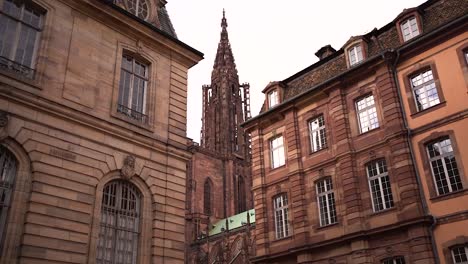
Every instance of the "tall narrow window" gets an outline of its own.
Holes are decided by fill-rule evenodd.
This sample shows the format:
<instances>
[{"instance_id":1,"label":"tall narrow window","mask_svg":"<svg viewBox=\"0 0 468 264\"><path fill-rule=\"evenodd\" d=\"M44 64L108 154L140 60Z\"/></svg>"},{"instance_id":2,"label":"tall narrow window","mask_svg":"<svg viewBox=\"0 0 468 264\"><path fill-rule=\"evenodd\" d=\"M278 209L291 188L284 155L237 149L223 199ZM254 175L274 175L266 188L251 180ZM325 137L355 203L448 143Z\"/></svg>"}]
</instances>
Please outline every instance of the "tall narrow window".
<instances>
[{"instance_id":1,"label":"tall narrow window","mask_svg":"<svg viewBox=\"0 0 468 264\"><path fill-rule=\"evenodd\" d=\"M272 168L276 168L281 166L285 164L285 156L283 143L283 139L282 135L270 140L270 148L271 166Z\"/></svg>"},{"instance_id":2,"label":"tall narrow window","mask_svg":"<svg viewBox=\"0 0 468 264\"><path fill-rule=\"evenodd\" d=\"M8 213L11 203L13 188L15 182L16 174L17 163L16 159L11 152L4 147L0 145L0 209L0 251L3 247L4 243L4 235L7 228L7 219Z\"/></svg>"},{"instance_id":3,"label":"tall narrow window","mask_svg":"<svg viewBox=\"0 0 468 264\"><path fill-rule=\"evenodd\" d=\"M269 108L271 108L279 103L278 92L277 90L274 90L268 93L268 104Z\"/></svg>"},{"instance_id":4,"label":"tall narrow window","mask_svg":"<svg viewBox=\"0 0 468 264\"><path fill-rule=\"evenodd\" d=\"M143 63L138 61L132 57L127 55L123 55L119 88L118 106L117 111L131 118L139 121L143 123L147 123L146 106L146 100L148 77L148 66Z\"/></svg>"},{"instance_id":5,"label":"tall narrow window","mask_svg":"<svg viewBox=\"0 0 468 264\"><path fill-rule=\"evenodd\" d=\"M420 111L440 103L440 101L435 82L433 77L432 70L429 69L414 76L410 78L412 90L414 95L415 101L418 111Z\"/></svg>"},{"instance_id":6,"label":"tall narrow window","mask_svg":"<svg viewBox=\"0 0 468 264\"><path fill-rule=\"evenodd\" d=\"M112 181L104 186L101 210L101 221L98 241L97 246L97 257L96 262L99 264L136 264L138 259L138 243L140 235L141 209L141 194L131 183L124 181Z\"/></svg>"},{"instance_id":7,"label":"tall narrow window","mask_svg":"<svg viewBox=\"0 0 468 264\"><path fill-rule=\"evenodd\" d=\"M427 145L427 150L430 161L432 172L437 189L438 195L442 195L463 189L463 188L456 160L453 151L451 140L447 137L438 140Z\"/></svg>"},{"instance_id":8,"label":"tall narrow window","mask_svg":"<svg viewBox=\"0 0 468 264\"><path fill-rule=\"evenodd\" d=\"M375 212L383 210L388 209L394 206L393 198L392 194L391 185L387 169L386 160L380 160L372 162L367 165L367 173L372 199L373 207Z\"/></svg>"},{"instance_id":9,"label":"tall narrow window","mask_svg":"<svg viewBox=\"0 0 468 264\"><path fill-rule=\"evenodd\" d=\"M363 133L379 127L379 120L378 120L374 97L373 95L369 95L357 101L356 103L358 115L359 124L360 128L360 132Z\"/></svg>"},{"instance_id":10,"label":"tall narrow window","mask_svg":"<svg viewBox=\"0 0 468 264\"><path fill-rule=\"evenodd\" d=\"M277 239L289 236L290 235L288 215L288 201L287 194L282 194L275 197L274 200L275 223L276 237Z\"/></svg>"},{"instance_id":11,"label":"tall narrow window","mask_svg":"<svg viewBox=\"0 0 468 264\"><path fill-rule=\"evenodd\" d=\"M466 245L462 245L464 246L457 246L455 247L451 250L453 261L456 264L467 264L468 262L468 246Z\"/></svg>"},{"instance_id":12,"label":"tall narrow window","mask_svg":"<svg viewBox=\"0 0 468 264\"><path fill-rule=\"evenodd\" d=\"M405 42L419 35L420 33L420 29L419 31L418 24L415 16L412 17L404 21L400 24L401 30L403 37L403 39Z\"/></svg>"},{"instance_id":13,"label":"tall narrow window","mask_svg":"<svg viewBox=\"0 0 468 264\"><path fill-rule=\"evenodd\" d=\"M32 1L18 0L4 0L0 12L0 67L17 73L29 78L34 78L34 68L36 55L39 44L40 32L42 31L43 17L43 12L33 5Z\"/></svg>"},{"instance_id":14,"label":"tall narrow window","mask_svg":"<svg viewBox=\"0 0 468 264\"><path fill-rule=\"evenodd\" d=\"M348 49L348 54L349 62L350 66L352 66L362 62L363 58L362 47L359 43L358 45L355 45Z\"/></svg>"},{"instance_id":15,"label":"tall narrow window","mask_svg":"<svg viewBox=\"0 0 468 264\"><path fill-rule=\"evenodd\" d=\"M238 192L238 195L237 200L238 198L237 205L237 213L240 213L246 211L246 192L244 178L241 176L239 176L238 179L238 184L237 188Z\"/></svg>"},{"instance_id":16,"label":"tall narrow window","mask_svg":"<svg viewBox=\"0 0 468 264\"><path fill-rule=\"evenodd\" d=\"M404 257L400 256L399 257L389 258L382 261L382 264L405 264L405 260Z\"/></svg>"},{"instance_id":17,"label":"tall narrow window","mask_svg":"<svg viewBox=\"0 0 468 264\"><path fill-rule=\"evenodd\" d=\"M334 194L332 180L331 178L327 178L316 183L316 187L318 204L320 217L320 226L324 226L336 223L337 219Z\"/></svg>"},{"instance_id":18,"label":"tall narrow window","mask_svg":"<svg viewBox=\"0 0 468 264\"><path fill-rule=\"evenodd\" d=\"M311 148L312 152L315 152L327 147L327 143L325 125L324 119L323 115L320 116L314 119L309 122L309 128L310 134Z\"/></svg>"},{"instance_id":19,"label":"tall narrow window","mask_svg":"<svg viewBox=\"0 0 468 264\"><path fill-rule=\"evenodd\" d=\"M212 213L212 184L210 180L208 178L205 182L204 187L204 213L207 215L211 215Z\"/></svg>"}]
</instances>

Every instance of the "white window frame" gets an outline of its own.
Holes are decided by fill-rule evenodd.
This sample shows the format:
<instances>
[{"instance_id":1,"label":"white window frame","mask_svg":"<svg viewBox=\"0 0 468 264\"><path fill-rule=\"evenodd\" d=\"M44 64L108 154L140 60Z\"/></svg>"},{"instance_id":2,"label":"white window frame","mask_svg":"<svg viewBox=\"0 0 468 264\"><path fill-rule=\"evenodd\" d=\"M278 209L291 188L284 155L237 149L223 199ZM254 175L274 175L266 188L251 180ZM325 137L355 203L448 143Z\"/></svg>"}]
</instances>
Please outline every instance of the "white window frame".
<instances>
[{"instance_id":1,"label":"white window frame","mask_svg":"<svg viewBox=\"0 0 468 264\"><path fill-rule=\"evenodd\" d=\"M121 73L119 82L118 107L117 105L118 112L122 113L131 118L142 122L147 124L147 116L146 111L147 101L148 85L149 79L148 77L150 68L148 64L140 61L133 56L124 53L122 56L121 69ZM143 86L142 103L141 109L134 109L133 106L135 78L137 78L143 82ZM126 58L131 59L132 69L127 69L124 65ZM135 71L137 64L144 68L144 75L139 74ZM123 82L125 77L125 73L130 75L129 82L128 86L124 86ZM125 103L124 92L124 91L128 89L128 97Z\"/></svg>"},{"instance_id":2,"label":"white window frame","mask_svg":"<svg viewBox=\"0 0 468 264\"><path fill-rule=\"evenodd\" d=\"M269 140L270 141L270 149L271 167L272 169L280 167L284 165L285 165L285 156L284 143L283 136L281 135Z\"/></svg>"},{"instance_id":3,"label":"white window frame","mask_svg":"<svg viewBox=\"0 0 468 264\"><path fill-rule=\"evenodd\" d=\"M268 105L270 109L278 104L279 104L278 90L275 89L275 90L270 91L268 94Z\"/></svg>"},{"instance_id":4,"label":"white window frame","mask_svg":"<svg viewBox=\"0 0 468 264\"><path fill-rule=\"evenodd\" d=\"M360 44L356 44L348 49L348 55L350 67L358 64L362 62L364 58L363 53L362 45ZM354 57L354 61L353 59Z\"/></svg>"},{"instance_id":5,"label":"white window frame","mask_svg":"<svg viewBox=\"0 0 468 264\"><path fill-rule=\"evenodd\" d=\"M451 250L452 259L454 264L468 264L468 249L468 245L460 245L453 247ZM467 261L459 261L457 262L455 254L455 252L453 252L457 249L461 249L465 252L462 252L463 256L467 259Z\"/></svg>"},{"instance_id":6,"label":"white window frame","mask_svg":"<svg viewBox=\"0 0 468 264\"><path fill-rule=\"evenodd\" d=\"M414 103L415 101L417 111L421 111L436 105L440 104L440 99L435 82L433 75L432 69L428 69L410 77L410 82L414 98ZM435 99L430 100L430 97L434 97Z\"/></svg>"},{"instance_id":7,"label":"white window frame","mask_svg":"<svg viewBox=\"0 0 468 264\"><path fill-rule=\"evenodd\" d=\"M284 193L274 197L273 202L274 209L275 235L276 239L280 239L291 235L289 223L289 215L288 200L287 195L288 194Z\"/></svg>"},{"instance_id":8,"label":"white window frame","mask_svg":"<svg viewBox=\"0 0 468 264\"><path fill-rule=\"evenodd\" d=\"M19 10L19 14L15 15L6 12L5 9L6 5L12 4L8 1L4 0L0 2L4 4L0 8L0 17L3 17L11 22L16 23L13 40L12 45L11 43L9 54L4 57L0 56L0 63L1 67L5 67L10 70L17 72L31 79L34 78L35 68L40 39L42 30L45 12L41 10L36 6L27 2L23 1ZM16 58L19 48L20 38L25 36L22 36L23 30L32 30L35 34L34 44L31 50L27 47L24 47L23 56L22 60L17 62ZM35 25L30 22L26 22L25 15L27 8L39 16L37 23ZM31 52L31 60L28 64L23 61L27 50ZM4 53L1 49L3 45L8 46L6 42L0 46L0 54ZM23 43L28 40L24 40L20 43ZM4 38L3 42L8 38ZM30 37L27 32L27 37Z\"/></svg>"},{"instance_id":9,"label":"white window frame","mask_svg":"<svg viewBox=\"0 0 468 264\"><path fill-rule=\"evenodd\" d=\"M404 42L405 42L419 35L420 35L421 31L419 28L418 22L416 16L413 16L400 23L400 26L401 32ZM406 35L405 30L409 30L408 31Z\"/></svg>"},{"instance_id":10,"label":"white window frame","mask_svg":"<svg viewBox=\"0 0 468 264\"><path fill-rule=\"evenodd\" d=\"M373 210L375 212L386 210L394 207L394 202L390 179L385 159L379 159L381 160L370 161L366 166L366 171L368 180L369 190L370 191ZM374 175L370 174L373 167L376 170ZM378 190L373 191L373 186L378 186ZM378 201L380 197L381 203L376 204L376 200Z\"/></svg>"},{"instance_id":11,"label":"white window frame","mask_svg":"<svg viewBox=\"0 0 468 264\"><path fill-rule=\"evenodd\" d=\"M357 116L359 124L360 133L364 133L379 127L379 120L375 103L375 99L373 95L369 94L368 96L362 97L356 101L356 108ZM367 123L366 127L363 125ZM375 115L375 117L372 116ZM374 122L371 121L374 120Z\"/></svg>"},{"instance_id":12,"label":"white window frame","mask_svg":"<svg viewBox=\"0 0 468 264\"><path fill-rule=\"evenodd\" d=\"M427 154L431 168L432 177L434 182L436 191L438 195L446 194L461 190L464 188L459 171L451 140L449 137L443 137L429 143L426 147ZM439 162L442 166L444 174L443 180L447 183L448 191L443 193L439 192L439 187L434 170L433 162ZM446 160L447 159L453 159L456 171L459 173L453 177L455 182L453 184L449 176L448 169L449 165ZM439 151L439 155L431 157L430 146L438 147ZM440 144L444 142L448 142L450 144L442 147L441 148ZM443 186L440 187L444 190ZM452 164L449 166L452 167Z\"/></svg>"},{"instance_id":13,"label":"white window frame","mask_svg":"<svg viewBox=\"0 0 468 264\"><path fill-rule=\"evenodd\" d=\"M334 196L333 183L331 177L329 177L319 181L316 183L317 201L318 208L319 214L320 226L325 226L334 224L338 222L336 211L335 194Z\"/></svg>"},{"instance_id":14,"label":"white window frame","mask_svg":"<svg viewBox=\"0 0 468 264\"><path fill-rule=\"evenodd\" d=\"M405 258L402 256L397 256L399 257L395 257L383 260L382 263L383 264L405 264L406 262L405 263Z\"/></svg>"},{"instance_id":15,"label":"white window frame","mask_svg":"<svg viewBox=\"0 0 468 264\"><path fill-rule=\"evenodd\" d=\"M323 149L327 147L326 127L324 117L325 116L321 115L309 121L309 130L311 149L312 152L316 152Z\"/></svg>"}]
</instances>

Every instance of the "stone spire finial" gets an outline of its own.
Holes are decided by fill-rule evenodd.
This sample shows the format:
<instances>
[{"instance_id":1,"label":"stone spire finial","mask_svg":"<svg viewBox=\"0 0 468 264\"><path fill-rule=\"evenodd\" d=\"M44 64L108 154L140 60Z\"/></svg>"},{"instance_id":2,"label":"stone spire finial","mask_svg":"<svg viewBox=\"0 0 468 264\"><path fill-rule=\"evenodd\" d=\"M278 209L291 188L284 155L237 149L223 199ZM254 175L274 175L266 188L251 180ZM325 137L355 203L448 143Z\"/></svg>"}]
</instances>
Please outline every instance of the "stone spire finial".
<instances>
[{"instance_id":1,"label":"stone spire finial","mask_svg":"<svg viewBox=\"0 0 468 264\"><path fill-rule=\"evenodd\" d=\"M221 24L223 31L223 33L226 29L228 25L227 22L225 15L225 10L223 7L223 16Z\"/></svg>"}]
</instances>

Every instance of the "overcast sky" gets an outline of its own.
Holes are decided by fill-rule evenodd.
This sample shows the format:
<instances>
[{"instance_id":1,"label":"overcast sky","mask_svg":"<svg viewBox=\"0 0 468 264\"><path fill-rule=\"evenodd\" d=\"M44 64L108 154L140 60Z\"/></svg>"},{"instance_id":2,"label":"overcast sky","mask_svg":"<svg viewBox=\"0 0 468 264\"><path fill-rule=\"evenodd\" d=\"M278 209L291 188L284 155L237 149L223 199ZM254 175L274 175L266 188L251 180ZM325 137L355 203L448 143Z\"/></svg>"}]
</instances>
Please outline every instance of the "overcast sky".
<instances>
[{"instance_id":1,"label":"overcast sky","mask_svg":"<svg viewBox=\"0 0 468 264\"><path fill-rule=\"evenodd\" d=\"M322 46L329 44L337 50L352 36L366 34L375 27L380 28L394 19L403 9L420 5L423 0L326 0L214 0L168 0L167 8L179 39L205 54L205 59L189 70L188 89L188 136L198 142L200 137L202 104L201 91L202 85L209 84L216 51L220 38L222 10L226 9L229 37L241 83L246 82L250 83L252 117L257 115L264 99L262 91L269 82L283 80L319 60L314 54Z\"/></svg>"}]
</instances>

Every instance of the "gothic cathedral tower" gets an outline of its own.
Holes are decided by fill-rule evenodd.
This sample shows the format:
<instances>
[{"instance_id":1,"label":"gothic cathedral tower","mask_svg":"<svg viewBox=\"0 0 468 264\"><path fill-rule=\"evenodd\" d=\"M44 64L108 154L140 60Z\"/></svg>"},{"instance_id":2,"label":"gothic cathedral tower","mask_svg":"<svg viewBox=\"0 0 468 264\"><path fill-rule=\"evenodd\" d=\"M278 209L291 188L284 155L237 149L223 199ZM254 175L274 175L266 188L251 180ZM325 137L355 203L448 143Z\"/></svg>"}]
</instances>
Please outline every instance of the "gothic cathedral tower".
<instances>
[{"instance_id":1,"label":"gothic cathedral tower","mask_svg":"<svg viewBox=\"0 0 468 264\"><path fill-rule=\"evenodd\" d=\"M227 32L227 21L223 10L223 17L221 23L221 35L211 76L211 85L203 85L203 110L201 136L201 144L190 143L190 148L193 154L188 170L187 185L187 241L198 242L191 245L200 245L201 239L209 233L215 223L253 208L250 157L250 137L240 125L250 117L249 84L240 84L237 70ZM204 251L199 246L196 254ZM194 252L192 247L187 252ZM210 252L207 247L204 252Z\"/></svg>"}]
</instances>

